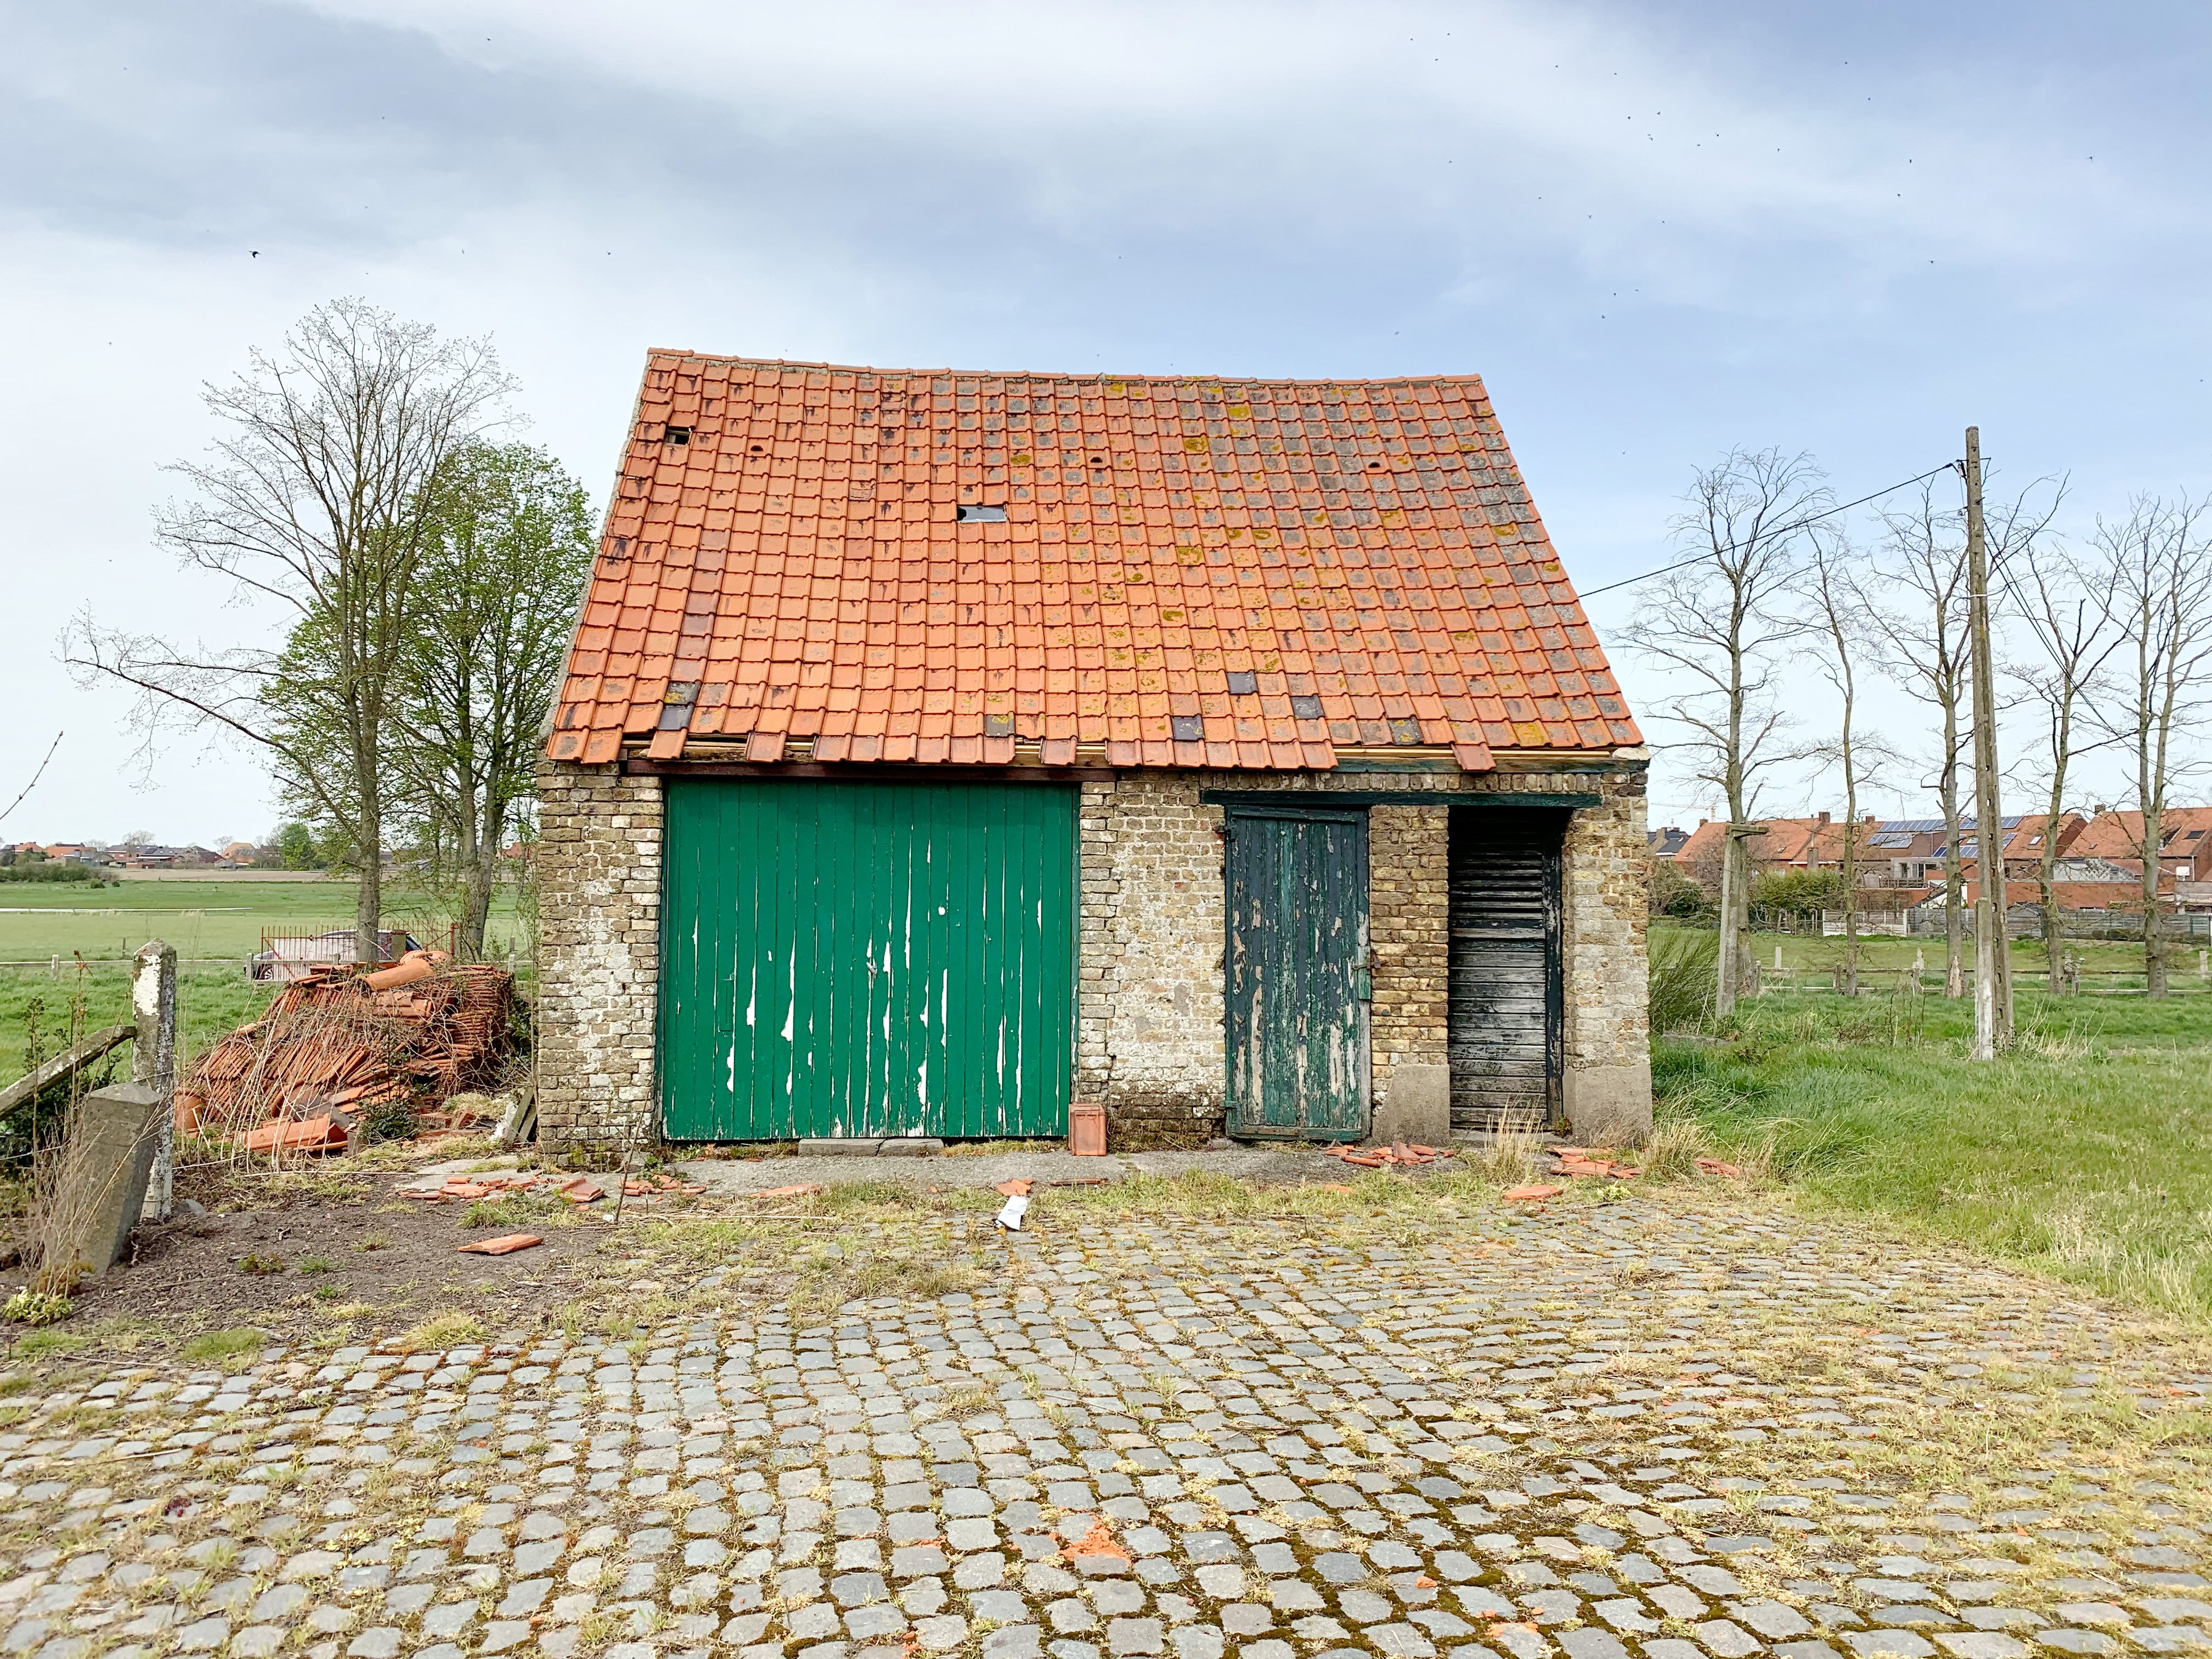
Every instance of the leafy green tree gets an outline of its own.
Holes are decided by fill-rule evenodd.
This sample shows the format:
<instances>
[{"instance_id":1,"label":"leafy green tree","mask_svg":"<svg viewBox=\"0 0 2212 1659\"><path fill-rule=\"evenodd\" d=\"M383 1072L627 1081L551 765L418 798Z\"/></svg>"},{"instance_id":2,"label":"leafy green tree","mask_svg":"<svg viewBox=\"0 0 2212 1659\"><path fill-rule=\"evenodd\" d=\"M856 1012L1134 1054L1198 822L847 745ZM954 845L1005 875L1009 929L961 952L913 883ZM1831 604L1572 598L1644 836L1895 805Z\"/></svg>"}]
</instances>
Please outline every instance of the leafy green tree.
<instances>
[{"instance_id":1,"label":"leafy green tree","mask_svg":"<svg viewBox=\"0 0 2212 1659\"><path fill-rule=\"evenodd\" d=\"M1807 915L1842 908L1849 890L1841 872L1829 868L1765 872L1756 877L1752 884L1751 897L1753 908L1770 917L1789 915Z\"/></svg>"},{"instance_id":2,"label":"leafy green tree","mask_svg":"<svg viewBox=\"0 0 2212 1659\"><path fill-rule=\"evenodd\" d=\"M292 329L278 353L254 352L247 371L204 393L222 431L210 461L178 465L194 497L162 513L159 532L187 566L223 580L245 605L273 606L295 618L279 649L255 641L228 647L175 643L96 627L87 615L73 629L66 659L88 678L112 678L136 689L147 753L170 721L231 734L263 748L287 791L336 831L361 871L356 924L361 959L374 957L382 914L381 869L398 683L415 653L413 594L419 570L436 540L424 508L441 499L464 453L483 436L511 386L486 341L453 341L356 300L319 306Z\"/></svg>"},{"instance_id":3,"label":"leafy green tree","mask_svg":"<svg viewBox=\"0 0 2212 1659\"><path fill-rule=\"evenodd\" d=\"M1653 859L1650 908L1652 915L1662 915L1686 921L1703 921L1716 917L1717 911L1704 888L1668 859Z\"/></svg>"},{"instance_id":4,"label":"leafy green tree","mask_svg":"<svg viewBox=\"0 0 2212 1659\"><path fill-rule=\"evenodd\" d=\"M544 731L596 544L586 492L544 451L520 444L476 444L466 449L426 516L434 528L412 591L410 633L415 645L395 683L395 802L434 855L434 870L459 883L460 950L481 954L502 848L527 809Z\"/></svg>"},{"instance_id":5,"label":"leafy green tree","mask_svg":"<svg viewBox=\"0 0 2212 1659\"><path fill-rule=\"evenodd\" d=\"M284 823L273 836L270 843L283 869L303 871L321 867L323 860L314 832L307 823L294 819Z\"/></svg>"}]
</instances>

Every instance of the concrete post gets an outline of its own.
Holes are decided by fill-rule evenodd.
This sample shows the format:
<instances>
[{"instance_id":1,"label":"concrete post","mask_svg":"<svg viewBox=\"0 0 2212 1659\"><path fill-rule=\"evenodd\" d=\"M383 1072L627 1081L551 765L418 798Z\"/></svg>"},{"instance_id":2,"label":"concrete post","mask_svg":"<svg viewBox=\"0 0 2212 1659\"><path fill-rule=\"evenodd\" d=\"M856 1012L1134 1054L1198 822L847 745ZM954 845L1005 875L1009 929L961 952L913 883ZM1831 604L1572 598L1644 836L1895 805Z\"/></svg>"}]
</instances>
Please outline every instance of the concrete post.
<instances>
[{"instance_id":1,"label":"concrete post","mask_svg":"<svg viewBox=\"0 0 2212 1659\"><path fill-rule=\"evenodd\" d=\"M143 1219L167 1220L173 1208L174 1119L171 1100L174 1091L177 1036L177 956L173 948L157 939L147 942L135 955L131 997L137 1027L133 1049L132 1081L157 1093L165 1103L155 1127L155 1146L151 1173L145 1189Z\"/></svg>"},{"instance_id":2,"label":"concrete post","mask_svg":"<svg viewBox=\"0 0 2212 1659\"><path fill-rule=\"evenodd\" d=\"M48 1216L50 1233L40 1275L50 1288L68 1289L83 1272L99 1277L124 1255L133 1225L145 1211L158 1123L170 1115L169 1098L146 1085L112 1085L88 1095L78 1105Z\"/></svg>"}]
</instances>

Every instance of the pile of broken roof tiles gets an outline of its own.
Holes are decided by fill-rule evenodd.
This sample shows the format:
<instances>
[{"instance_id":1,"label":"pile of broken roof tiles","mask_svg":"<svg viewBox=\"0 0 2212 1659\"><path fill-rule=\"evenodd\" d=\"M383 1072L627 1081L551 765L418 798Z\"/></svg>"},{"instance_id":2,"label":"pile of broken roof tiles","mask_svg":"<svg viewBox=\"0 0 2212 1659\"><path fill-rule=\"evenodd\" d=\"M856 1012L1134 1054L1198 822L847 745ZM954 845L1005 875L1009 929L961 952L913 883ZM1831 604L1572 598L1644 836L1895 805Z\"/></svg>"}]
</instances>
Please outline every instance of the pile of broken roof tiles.
<instances>
[{"instance_id":1,"label":"pile of broken roof tiles","mask_svg":"<svg viewBox=\"0 0 2212 1659\"><path fill-rule=\"evenodd\" d=\"M1497 750L1601 752L1641 741L1601 648L1524 487L1480 380L1472 376L1359 382L1277 382L882 371L653 353L547 750L555 761L690 758L1301 769L1334 767L1341 750L1427 751L1487 771Z\"/></svg>"},{"instance_id":2,"label":"pile of broken roof tiles","mask_svg":"<svg viewBox=\"0 0 2212 1659\"><path fill-rule=\"evenodd\" d=\"M434 1109L458 1093L496 1086L514 1055L513 976L503 969L479 964L443 964L428 976L383 989L347 968L323 968L291 984L273 999L263 1018L232 1031L203 1056L175 1091L177 1127L213 1137L245 1133L251 1149L310 1144L298 1133L257 1133L269 1125L351 1121L375 1109L403 1103L419 1110Z\"/></svg>"}]
</instances>

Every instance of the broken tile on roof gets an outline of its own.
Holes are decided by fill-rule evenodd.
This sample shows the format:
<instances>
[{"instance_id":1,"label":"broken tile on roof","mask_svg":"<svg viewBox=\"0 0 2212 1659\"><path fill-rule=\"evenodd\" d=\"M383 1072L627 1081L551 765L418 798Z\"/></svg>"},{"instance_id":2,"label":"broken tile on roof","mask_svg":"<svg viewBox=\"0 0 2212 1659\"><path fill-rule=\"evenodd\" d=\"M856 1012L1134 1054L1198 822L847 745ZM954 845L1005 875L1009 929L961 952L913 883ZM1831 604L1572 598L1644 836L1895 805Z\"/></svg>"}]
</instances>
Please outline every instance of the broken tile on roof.
<instances>
[{"instance_id":1,"label":"broken tile on roof","mask_svg":"<svg viewBox=\"0 0 2212 1659\"><path fill-rule=\"evenodd\" d=\"M836 762L1328 769L1340 746L1426 751L1486 770L1497 749L1600 752L1642 741L1475 377L1322 382L879 370L652 352L546 753L556 761L602 765L630 750L667 761L710 753L769 764L799 755Z\"/></svg>"}]
</instances>

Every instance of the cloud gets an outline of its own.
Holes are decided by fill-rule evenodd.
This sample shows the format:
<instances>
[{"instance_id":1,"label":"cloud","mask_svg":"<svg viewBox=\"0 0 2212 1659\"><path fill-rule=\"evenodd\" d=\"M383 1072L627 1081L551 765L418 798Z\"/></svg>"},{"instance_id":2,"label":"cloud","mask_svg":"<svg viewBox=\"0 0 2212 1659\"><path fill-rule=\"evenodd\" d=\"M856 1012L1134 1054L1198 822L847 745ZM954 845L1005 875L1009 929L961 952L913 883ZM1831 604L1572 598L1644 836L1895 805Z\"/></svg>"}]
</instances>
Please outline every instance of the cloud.
<instances>
[{"instance_id":1,"label":"cloud","mask_svg":"<svg viewBox=\"0 0 2212 1659\"><path fill-rule=\"evenodd\" d=\"M1809 65L1788 65L1662 28L1637 9L1498 3L1297 4L1274 0L1180 3L1079 0L1048 9L998 0L947 8L873 0L801 8L672 0L641 28L632 15L568 0L307 0L321 15L416 32L485 76L621 86L660 106L617 106L640 137L689 131L704 110L720 132L794 155L825 145L848 183L897 177L928 200L1006 193L1038 225L1078 242L1113 225L1304 235L1389 220L1412 240L1452 239L1478 262L1486 243L1540 234L1585 270L1639 270L1677 299L1708 291L1718 267L1753 249L1790 262L1818 247L1842 270L1889 278L1935 258L2098 263L2112 232L2172 224L2174 192L2083 161L2037 97L2058 91L2001 73L1984 86L1943 65L1885 77L1878 102ZM638 169L684 174L682 156L647 151ZM1764 275L1771 258L1752 254L1745 278Z\"/></svg>"},{"instance_id":2,"label":"cloud","mask_svg":"<svg viewBox=\"0 0 2212 1659\"><path fill-rule=\"evenodd\" d=\"M0 654L0 697L72 732L70 834L160 817L118 791L118 705L70 690L50 641L77 605L216 636L241 620L174 573L147 532L163 464L205 443L197 383L228 374L313 303L345 292L501 344L544 443L602 488L648 344L904 365L1352 374L1480 368L1572 568L1591 586L1660 562L1665 519L1691 468L1735 442L1814 448L1847 491L1920 471L1974 417L2019 471L2169 486L2202 467L2204 202L2197 181L2204 24L2177 14L2154 50L2132 47L2058 8L1985 17L1598 3L1091 0L1027 5L665 1L648 10L567 0L123 0L21 13L0 67L0 143L27 161L0 177L0 291L19 325L0 337L0 472L19 568ZM234 819L258 775L245 759L163 771L164 809ZM0 780L13 770L27 737L0 732Z\"/></svg>"}]
</instances>

